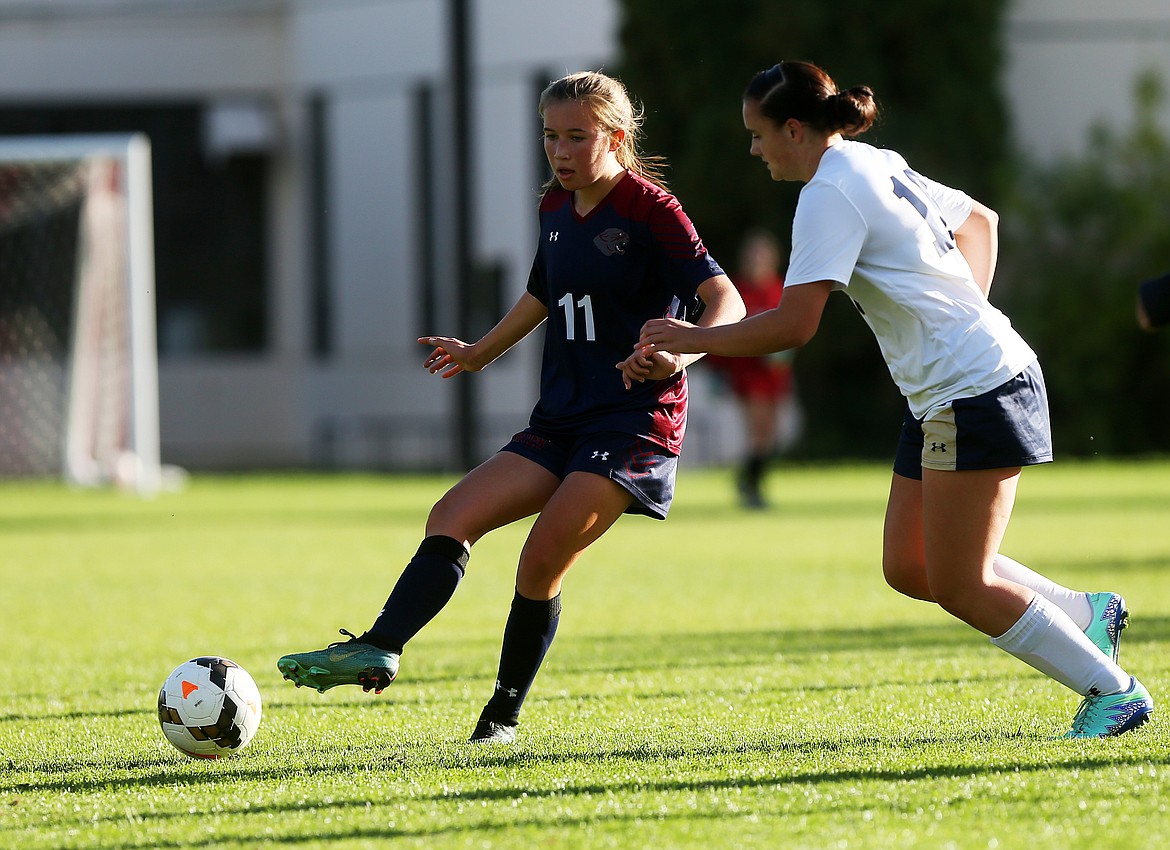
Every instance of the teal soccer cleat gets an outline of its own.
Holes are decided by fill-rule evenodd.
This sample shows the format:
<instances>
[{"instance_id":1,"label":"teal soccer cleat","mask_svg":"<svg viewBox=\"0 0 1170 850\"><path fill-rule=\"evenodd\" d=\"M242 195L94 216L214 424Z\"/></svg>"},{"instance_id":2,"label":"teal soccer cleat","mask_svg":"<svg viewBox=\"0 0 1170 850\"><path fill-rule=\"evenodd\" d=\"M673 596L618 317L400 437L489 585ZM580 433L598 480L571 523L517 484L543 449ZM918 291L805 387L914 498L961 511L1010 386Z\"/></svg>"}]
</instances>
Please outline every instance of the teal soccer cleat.
<instances>
[{"instance_id":1,"label":"teal soccer cleat","mask_svg":"<svg viewBox=\"0 0 1170 850\"><path fill-rule=\"evenodd\" d=\"M363 642L361 638L343 629L340 634L348 635L350 640L336 642L321 650L285 655L279 659L277 665L284 678L293 682L299 687L307 686L323 692L335 686L349 684L361 686L363 691L379 693L397 677L399 666L399 655Z\"/></svg>"},{"instance_id":2,"label":"teal soccer cleat","mask_svg":"<svg viewBox=\"0 0 1170 850\"><path fill-rule=\"evenodd\" d=\"M1117 663L1121 633L1128 625L1129 613L1124 599L1119 594L1103 592L1087 594L1093 614L1090 624L1085 630L1086 636L1108 657Z\"/></svg>"},{"instance_id":3,"label":"teal soccer cleat","mask_svg":"<svg viewBox=\"0 0 1170 850\"><path fill-rule=\"evenodd\" d=\"M1123 692L1105 695L1090 695L1085 698L1074 717L1071 730L1063 737L1068 738L1096 738L1117 736L1137 728L1149 720L1154 709L1154 703L1146 688L1132 676L1129 688Z\"/></svg>"}]
</instances>

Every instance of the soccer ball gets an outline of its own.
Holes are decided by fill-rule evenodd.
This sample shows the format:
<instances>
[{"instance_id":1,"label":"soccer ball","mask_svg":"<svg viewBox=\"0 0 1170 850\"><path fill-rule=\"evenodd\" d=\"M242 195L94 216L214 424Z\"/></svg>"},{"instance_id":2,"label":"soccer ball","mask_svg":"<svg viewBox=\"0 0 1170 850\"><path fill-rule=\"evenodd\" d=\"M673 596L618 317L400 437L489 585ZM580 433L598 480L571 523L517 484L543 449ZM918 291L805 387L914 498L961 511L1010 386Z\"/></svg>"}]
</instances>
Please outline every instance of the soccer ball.
<instances>
[{"instance_id":1,"label":"soccer ball","mask_svg":"<svg viewBox=\"0 0 1170 850\"><path fill-rule=\"evenodd\" d=\"M239 751L251 741L261 721L261 695L252 677L235 662L221 657L199 657L179 665L164 682L158 701L159 719L163 734L171 744L187 755L198 758L216 758Z\"/></svg>"}]
</instances>

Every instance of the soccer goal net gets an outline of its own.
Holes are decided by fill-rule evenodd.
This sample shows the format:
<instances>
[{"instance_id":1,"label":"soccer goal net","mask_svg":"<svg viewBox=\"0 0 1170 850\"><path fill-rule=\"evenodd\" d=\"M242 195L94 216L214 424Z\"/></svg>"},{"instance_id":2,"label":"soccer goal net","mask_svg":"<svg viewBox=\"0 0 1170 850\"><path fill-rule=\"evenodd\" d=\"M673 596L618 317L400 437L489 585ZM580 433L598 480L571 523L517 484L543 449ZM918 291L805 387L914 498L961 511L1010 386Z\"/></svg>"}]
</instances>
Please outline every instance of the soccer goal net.
<instances>
[{"instance_id":1,"label":"soccer goal net","mask_svg":"<svg viewBox=\"0 0 1170 850\"><path fill-rule=\"evenodd\" d=\"M157 366L153 285L153 240L150 149L146 136L0 137L0 477L61 476L79 486L116 485L150 495L160 486Z\"/></svg>"}]
</instances>

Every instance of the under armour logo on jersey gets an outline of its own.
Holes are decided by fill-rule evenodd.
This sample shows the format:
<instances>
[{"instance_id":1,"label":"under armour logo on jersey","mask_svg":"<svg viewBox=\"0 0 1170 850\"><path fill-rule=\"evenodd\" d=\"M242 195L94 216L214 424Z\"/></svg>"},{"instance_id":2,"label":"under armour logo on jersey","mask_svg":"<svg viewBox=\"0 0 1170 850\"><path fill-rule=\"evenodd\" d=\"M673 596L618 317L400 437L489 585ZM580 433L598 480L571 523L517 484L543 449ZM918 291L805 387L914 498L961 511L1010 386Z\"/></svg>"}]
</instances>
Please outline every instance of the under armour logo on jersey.
<instances>
[{"instance_id":1,"label":"under armour logo on jersey","mask_svg":"<svg viewBox=\"0 0 1170 850\"><path fill-rule=\"evenodd\" d=\"M550 231L548 237L548 242L554 242L558 241L559 235L559 231Z\"/></svg>"},{"instance_id":2,"label":"under armour logo on jersey","mask_svg":"<svg viewBox=\"0 0 1170 850\"><path fill-rule=\"evenodd\" d=\"M606 256L611 256L615 254L624 255L630 242L630 236L619 228L609 228L594 238L594 245Z\"/></svg>"},{"instance_id":3,"label":"under armour logo on jersey","mask_svg":"<svg viewBox=\"0 0 1170 850\"><path fill-rule=\"evenodd\" d=\"M495 689L506 693L509 697L516 698L519 693L518 689L504 688L498 679L495 684Z\"/></svg>"},{"instance_id":4,"label":"under armour logo on jersey","mask_svg":"<svg viewBox=\"0 0 1170 850\"><path fill-rule=\"evenodd\" d=\"M943 453L947 453L947 444L944 442L931 442L930 452Z\"/></svg>"},{"instance_id":5,"label":"under armour logo on jersey","mask_svg":"<svg viewBox=\"0 0 1170 850\"><path fill-rule=\"evenodd\" d=\"M592 459L608 460L609 455L609 451L599 451L595 450L592 454Z\"/></svg>"}]
</instances>

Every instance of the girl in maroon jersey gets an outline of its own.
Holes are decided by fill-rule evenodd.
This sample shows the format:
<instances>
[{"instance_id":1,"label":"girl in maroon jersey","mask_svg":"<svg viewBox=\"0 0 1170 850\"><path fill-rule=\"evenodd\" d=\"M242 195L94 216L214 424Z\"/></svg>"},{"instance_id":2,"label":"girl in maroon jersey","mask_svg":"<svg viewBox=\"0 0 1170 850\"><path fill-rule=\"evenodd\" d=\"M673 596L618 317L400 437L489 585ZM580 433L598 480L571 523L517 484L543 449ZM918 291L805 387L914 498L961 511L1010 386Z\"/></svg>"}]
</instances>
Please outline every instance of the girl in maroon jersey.
<instances>
[{"instance_id":1,"label":"girl in maroon jersey","mask_svg":"<svg viewBox=\"0 0 1170 850\"><path fill-rule=\"evenodd\" d=\"M396 677L403 646L448 603L462 577L473 545L488 532L529 516L537 515L520 555L495 688L471 736L472 742L513 742L520 709L556 632L561 608L561 585L572 564L625 512L665 519L673 494L676 464L685 426L687 391L685 368L696 356L630 354L645 320L666 315L684 318L698 299L704 303L701 326L736 321L744 316L743 304L730 281L709 255L677 200L664 187L653 162L640 155L635 142L641 118L619 81L591 71L556 80L540 96L545 151L553 174L541 198L539 243L526 291L495 327L475 343L434 335L418 340L431 348L423 366L443 378L482 370L542 324L546 325L540 397L528 426L502 450L470 472L431 508L422 542L371 628L360 636L318 651L283 656L277 665L287 679L322 690L345 683L379 691Z\"/></svg>"}]
</instances>

